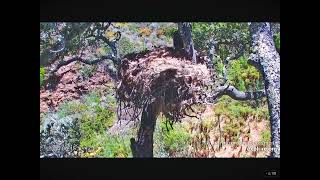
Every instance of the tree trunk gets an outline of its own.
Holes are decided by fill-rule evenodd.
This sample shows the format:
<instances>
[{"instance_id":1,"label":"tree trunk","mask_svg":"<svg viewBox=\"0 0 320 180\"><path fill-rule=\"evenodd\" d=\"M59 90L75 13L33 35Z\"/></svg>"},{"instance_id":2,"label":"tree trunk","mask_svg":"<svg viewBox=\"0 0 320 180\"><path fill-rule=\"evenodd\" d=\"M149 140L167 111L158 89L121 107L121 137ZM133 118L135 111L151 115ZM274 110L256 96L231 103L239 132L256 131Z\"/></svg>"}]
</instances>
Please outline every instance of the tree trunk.
<instances>
[{"instance_id":1,"label":"tree trunk","mask_svg":"<svg viewBox=\"0 0 320 180\"><path fill-rule=\"evenodd\" d=\"M184 50L191 59L192 57L192 61L193 63L197 63L196 60L196 56L195 52L194 45L192 38L192 28L191 23L178 23L178 30L181 36L183 43Z\"/></svg>"},{"instance_id":2,"label":"tree trunk","mask_svg":"<svg viewBox=\"0 0 320 180\"><path fill-rule=\"evenodd\" d=\"M179 32L180 31L176 31L175 33L174 31L173 38L173 43L174 49L178 51L182 51L184 47L183 46L183 41L181 36Z\"/></svg>"},{"instance_id":3,"label":"tree trunk","mask_svg":"<svg viewBox=\"0 0 320 180\"><path fill-rule=\"evenodd\" d=\"M252 52L250 55L249 62L262 72L265 82L265 88L268 101L269 112L270 116L271 130L271 138L273 151L270 156L280 158L280 57L275 47L270 26L270 23L250 23L250 32L252 40Z\"/></svg>"},{"instance_id":4,"label":"tree trunk","mask_svg":"<svg viewBox=\"0 0 320 180\"><path fill-rule=\"evenodd\" d=\"M159 113L159 106L154 102L151 104L147 105L146 109L145 107L142 113L141 122L138 134L138 139L136 142L133 137L132 139L131 137L131 148L133 156L134 157L143 157L152 158L153 156L153 135L156 123L156 120Z\"/></svg>"}]
</instances>

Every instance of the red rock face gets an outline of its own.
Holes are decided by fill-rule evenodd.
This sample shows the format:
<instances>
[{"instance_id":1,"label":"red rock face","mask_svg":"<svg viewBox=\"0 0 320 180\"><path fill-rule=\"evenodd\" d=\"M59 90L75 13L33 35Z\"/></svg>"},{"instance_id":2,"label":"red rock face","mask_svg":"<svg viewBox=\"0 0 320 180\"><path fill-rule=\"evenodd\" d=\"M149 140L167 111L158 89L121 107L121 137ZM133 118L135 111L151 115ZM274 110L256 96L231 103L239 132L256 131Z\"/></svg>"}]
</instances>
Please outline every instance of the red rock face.
<instances>
[{"instance_id":1,"label":"red rock face","mask_svg":"<svg viewBox=\"0 0 320 180\"><path fill-rule=\"evenodd\" d=\"M103 72L103 68L99 67L95 74L90 78L86 80L82 81L81 75L78 71L76 67L76 62L68 65L64 67L61 67L57 73L59 75L63 75L55 89L52 91L42 88L40 91L40 113L46 112L51 108L56 110L59 105L64 101L68 101L80 98L82 94L84 94L94 89L100 89L104 88L106 83L111 82L111 78Z\"/></svg>"}]
</instances>

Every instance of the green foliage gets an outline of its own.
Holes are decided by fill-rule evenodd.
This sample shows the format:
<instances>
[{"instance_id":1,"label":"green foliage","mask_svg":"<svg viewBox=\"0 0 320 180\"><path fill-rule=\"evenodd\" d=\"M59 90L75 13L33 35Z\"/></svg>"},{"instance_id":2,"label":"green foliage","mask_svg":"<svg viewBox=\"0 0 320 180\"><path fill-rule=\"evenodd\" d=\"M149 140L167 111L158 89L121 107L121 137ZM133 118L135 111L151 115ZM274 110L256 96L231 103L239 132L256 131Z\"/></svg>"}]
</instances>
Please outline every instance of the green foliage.
<instances>
[{"instance_id":1,"label":"green foliage","mask_svg":"<svg viewBox=\"0 0 320 180\"><path fill-rule=\"evenodd\" d=\"M267 108L258 108L255 112L255 117L260 120L265 119L269 119L269 112Z\"/></svg>"},{"instance_id":2,"label":"green foliage","mask_svg":"<svg viewBox=\"0 0 320 180\"><path fill-rule=\"evenodd\" d=\"M92 91L94 92L91 92L88 94L83 98L83 102L91 107L95 105L96 105L101 102L100 96L98 92L96 91Z\"/></svg>"},{"instance_id":3,"label":"green foliage","mask_svg":"<svg viewBox=\"0 0 320 180\"><path fill-rule=\"evenodd\" d=\"M248 121L250 117L253 121L259 122L263 120L268 120L269 116L268 109L266 105L266 98L262 98L262 102L257 108L253 108L250 101L238 101L234 100L228 96L223 96L218 102L215 106L214 111L217 115L217 113L226 117L225 122L225 126L223 126L223 134L230 138L231 141L235 142L239 142L239 135L244 132L246 136L250 137L250 133L246 131L241 131L248 127ZM267 127L266 133L270 133L270 128ZM268 127L268 122L267 125Z\"/></svg>"},{"instance_id":4,"label":"green foliage","mask_svg":"<svg viewBox=\"0 0 320 180\"><path fill-rule=\"evenodd\" d=\"M201 123L202 123L202 126L206 129L211 129L215 126L214 123L213 118L205 118L207 119L203 119Z\"/></svg>"},{"instance_id":5,"label":"green foliage","mask_svg":"<svg viewBox=\"0 0 320 180\"><path fill-rule=\"evenodd\" d=\"M115 98L111 94L111 90L105 94L94 91L85 96L81 101L72 101L66 102L60 105L57 112L60 118L68 116L74 118L77 123L78 123L80 136L80 148L85 149L88 153L82 155L85 157L91 157L93 153L99 153L92 151L97 151L100 146L100 151L104 150L101 144L101 139L106 133L107 129L111 127L114 123L116 118L115 113L111 108L114 108L115 104ZM103 103L107 103L107 107L103 106ZM111 144L119 141L110 141Z\"/></svg>"},{"instance_id":6,"label":"green foliage","mask_svg":"<svg viewBox=\"0 0 320 180\"><path fill-rule=\"evenodd\" d=\"M79 48L83 45L80 41L80 37L82 32L88 27L89 23L64 23L61 22L57 23L40 23L40 52L43 52L45 49L54 47L58 41L59 37L64 37L65 39L69 39L68 43L66 44L65 51L70 53L75 54Z\"/></svg>"},{"instance_id":7,"label":"green foliage","mask_svg":"<svg viewBox=\"0 0 320 180\"><path fill-rule=\"evenodd\" d=\"M232 103L234 104L230 104L227 108L228 113L229 112L228 116L233 118L238 119L240 118L245 119L250 115L252 115L254 110L250 107L245 104L240 104Z\"/></svg>"},{"instance_id":8,"label":"green foliage","mask_svg":"<svg viewBox=\"0 0 320 180\"><path fill-rule=\"evenodd\" d=\"M106 130L112 126L115 121L115 112L114 112L109 109L102 106L101 105L101 98L97 92L94 92L90 94L84 99L85 104L90 108L90 111L84 112L82 114L79 118L81 125L80 129L81 131L81 137L80 146L83 147L89 147L93 145L94 145L95 139L97 135L97 134L101 134L106 133Z\"/></svg>"},{"instance_id":9,"label":"green foliage","mask_svg":"<svg viewBox=\"0 0 320 180\"><path fill-rule=\"evenodd\" d=\"M60 118L76 114L80 113L88 109L88 107L84 104L79 103L81 102L75 101L71 101L69 102L65 102L60 105L59 104L58 110L57 112Z\"/></svg>"},{"instance_id":10,"label":"green foliage","mask_svg":"<svg viewBox=\"0 0 320 180\"><path fill-rule=\"evenodd\" d=\"M214 111L216 116L218 116L218 117L224 114L225 114L226 110L224 105L221 103L217 103L219 104L216 104ZM224 101L219 100L222 102Z\"/></svg>"},{"instance_id":11,"label":"green foliage","mask_svg":"<svg viewBox=\"0 0 320 180\"><path fill-rule=\"evenodd\" d=\"M44 84L45 80L45 71L44 67L40 67L40 86L41 88Z\"/></svg>"},{"instance_id":12,"label":"green foliage","mask_svg":"<svg viewBox=\"0 0 320 180\"><path fill-rule=\"evenodd\" d=\"M165 147L168 151L172 151L176 152L177 151L181 151L185 150L185 146L186 148L189 140L189 135L186 130L181 127L177 126L176 125L176 129L171 131L167 131L169 132L164 135L164 143Z\"/></svg>"},{"instance_id":13,"label":"green foliage","mask_svg":"<svg viewBox=\"0 0 320 180\"><path fill-rule=\"evenodd\" d=\"M96 113L97 115L95 123L96 122L100 122L99 126L97 127L105 127L109 128L113 125L115 121L114 112L110 111L110 110L100 106L97 106L96 109Z\"/></svg>"},{"instance_id":14,"label":"green foliage","mask_svg":"<svg viewBox=\"0 0 320 180\"><path fill-rule=\"evenodd\" d=\"M230 66L229 66L227 75L228 77L229 82L241 91L258 90L259 90L263 89L262 82L263 81L260 72L254 67L248 64L248 60L246 57L242 56L237 60L230 62Z\"/></svg>"},{"instance_id":15,"label":"green foliage","mask_svg":"<svg viewBox=\"0 0 320 180\"><path fill-rule=\"evenodd\" d=\"M222 42L232 41L235 39L240 40L244 42L249 42L249 31L247 23L215 23L199 22L197 23L192 23L192 31L193 39L195 44L195 48L198 50L208 50L208 43L210 39L214 36L217 41ZM219 49L223 50L224 48L220 47Z\"/></svg>"},{"instance_id":16,"label":"green foliage","mask_svg":"<svg viewBox=\"0 0 320 180\"><path fill-rule=\"evenodd\" d=\"M136 43L131 41L130 40L130 39L126 37L122 37L119 41L119 55L122 57L127 54L130 53L136 52L135 51L137 47L137 41ZM140 47L142 45L141 43Z\"/></svg>"},{"instance_id":17,"label":"green foliage","mask_svg":"<svg viewBox=\"0 0 320 180\"><path fill-rule=\"evenodd\" d=\"M262 120L263 119L265 114L261 115L263 111L263 113L267 112L267 107L263 107L253 108L250 104L250 102L242 102L234 100L227 96L224 96L224 99L220 99L216 106L214 110L217 115L217 112L221 115L228 117L228 121L225 121L226 124L223 128L223 134L229 137L231 141L238 141L239 134L241 129L247 126L247 121L250 116L253 117L255 116L258 121ZM258 113L261 116L257 116Z\"/></svg>"},{"instance_id":18,"label":"green foliage","mask_svg":"<svg viewBox=\"0 0 320 180\"><path fill-rule=\"evenodd\" d=\"M264 119L268 119L269 118L269 114L267 106L265 105L266 99L263 99L263 106L260 106L256 108L252 107L251 102L245 101L238 101L234 100L228 96L223 96L223 97L219 99L218 103L215 106L214 111L216 115L224 115L232 119L241 120L241 119L245 120L250 116L254 116L259 120Z\"/></svg>"},{"instance_id":19,"label":"green foliage","mask_svg":"<svg viewBox=\"0 0 320 180\"><path fill-rule=\"evenodd\" d=\"M228 136L231 137L232 142L233 141L238 141L237 136L240 131L241 126L240 125L240 121L232 120L231 119L230 123L227 123L223 128L223 134Z\"/></svg>"},{"instance_id":20,"label":"green foliage","mask_svg":"<svg viewBox=\"0 0 320 180\"><path fill-rule=\"evenodd\" d=\"M195 46L196 49L201 50L208 50L207 45L210 39L210 37L212 37L214 33L215 27L216 26L208 23L201 22L199 23L193 23L192 26L192 33L193 39Z\"/></svg>"},{"instance_id":21,"label":"green foliage","mask_svg":"<svg viewBox=\"0 0 320 180\"><path fill-rule=\"evenodd\" d=\"M87 79L91 77L96 73L97 69L98 66L96 65L83 65L80 69L80 71L79 71L81 75L84 79Z\"/></svg>"},{"instance_id":22,"label":"green foliage","mask_svg":"<svg viewBox=\"0 0 320 180\"><path fill-rule=\"evenodd\" d=\"M223 75L224 65L221 61L218 61L216 64L216 68L215 68L217 72L219 75Z\"/></svg>"},{"instance_id":23,"label":"green foliage","mask_svg":"<svg viewBox=\"0 0 320 180\"><path fill-rule=\"evenodd\" d=\"M54 41L53 40L51 34L54 32L55 28L55 23L40 23L40 56L44 51L44 50L48 48L51 44L50 42Z\"/></svg>"},{"instance_id":24,"label":"green foliage","mask_svg":"<svg viewBox=\"0 0 320 180\"><path fill-rule=\"evenodd\" d=\"M183 157L186 153L189 143L190 145L191 136L188 132L186 127L181 124L178 123L173 125L173 129L170 129L170 125L168 125L169 127L169 131L168 131L166 126L165 119L162 118L158 121L155 133L155 156L160 157Z\"/></svg>"},{"instance_id":25,"label":"green foliage","mask_svg":"<svg viewBox=\"0 0 320 180\"><path fill-rule=\"evenodd\" d=\"M113 158L111 157L120 158L132 157L132 153L130 147L130 140L129 136L122 137L116 136L106 136L108 137L104 139L106 140L102 143L102 150L99 156Z\"/></svg>"},{"instance_id":26,"label":"green foliage","mask_svg":"<svg viewBox=\"0 0 320 180\"><path fill-rule=\"evenodd\" d=\"M270 130L266 130L262 132L261 135L261 139L259 143L259 144L264 145L269 144L271 141L271 135Z\"/></svg>"},{"instance_id":27,"label":"green foliage","mask_svg":"<svg viewBox=\"0 0 320 180\"><path fill-rule=\"evenodd\" d=\"M137 24L135 23L128 23L127 26L128 31L138 33L138 29L139 29Z\"/></svg>"},{"instance_id":28,"label":"green foliage","mask_svg":"<svg viewBox=\"0 0 320 180\"><path fill-rule=\"evenodd\" d=\"M114 122L114 112L112 112L107 109L100 110L100 111L96 112L96 115L95 115L88 113L83 114L81 118L79 119L81 123L81 128L80 126L81 134L81 147L91 147L96 135L106 133L106 131Z\"/></svg>"},{"instance_id":29,"label":"green foliage","mask_svg":"<svg viewBox=\"0 0 320 180\"><path fill-rule=\"evenodd\" d=\"M201 22L197 23L192 23L192 35L196 50L203 52L208 52L209 48L210 42L213 38L215 42L215 52L213 60L213 63L218 75L224 76L224 69L227 63L225 62L228 57L232 56L237 53L244 47L244 54L248 53L250 37L249 28L247 23L214 23ZM246 82L242 79L236 79L238 76L238 74L230 74L234 76L234 81L236 81L237 87L241 90L246 90ZM236 70L238 73L240 69Z\"/></svg>"},{"instance_id":30,"label":"green foliage","mask_svg":"<svg viewBox=\"0 0 320 180\"><path fill-rule=\"evenodd\" d=\"M163 31L163 35L172 39L174 34L178 29L177 27L173 26L166 26L168 27L164 27L162 28L164 32Z\"/></svg>"},{"instance_id":31,"label":"green foliage","mask_svg":"<svg viewBox=\"0 0 320 180\"><path fill-rule=\"evenodd\" d=\"M224 96L220 98L218 102L215 106L214 111L216 115L222 115L228 118L229 121L225 121L226 124L223 128L223 134L229 137L230 137L231 141L238 141L239 134L241 129L247 126L247 121L249 117L254 117L254 119L258 121L258 122L264 119L268 119L269 117L268 109L266 105L266 98L262 99L263 103L261 104L264 106L260 106L256 108L255 108L251 106L251 102L247 101L238 101L234 100L228 96ZM265 130L270 133L269 130Z\"/></svg>"},{"instance_id":32,"label":"green foliage","mask_svg":"<svg viewBox=\"0 0 320 180\"><path fill-rule=\"evenodd\" d=\"M112 53L112 51L110 47L105 45L101 46L99 49L98 47L99 51L97 52L98 54L97 53L98 56L105 55Z\"/></svg>"},{"instance_id":33,"label":"green foliage","mask_svg":"<svg viewBox=\"0 0 320 180\"><path fill-rule=\"evenodd\" d=\"M122 137L118 136L114 136L106 133L104 134L97 134L94 139L93 137L91 140L90 144L85 145L89 148L84 148L82 149L87 149L87 152L83 153L81 157L86 157L88 158L93 157L114 158L123 158L132 157L132 153L131 153L129 136L127 135Z\"/></svg>"}]
</instances>

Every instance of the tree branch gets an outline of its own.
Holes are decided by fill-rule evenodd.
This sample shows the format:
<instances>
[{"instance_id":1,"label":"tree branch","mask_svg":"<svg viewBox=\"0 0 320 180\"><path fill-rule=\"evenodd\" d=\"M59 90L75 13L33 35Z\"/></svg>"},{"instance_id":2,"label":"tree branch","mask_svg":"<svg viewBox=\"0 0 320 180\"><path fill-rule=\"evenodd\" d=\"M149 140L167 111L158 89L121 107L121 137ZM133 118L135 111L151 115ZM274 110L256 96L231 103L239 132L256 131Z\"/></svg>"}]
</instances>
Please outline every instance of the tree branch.
<instances>
[{"instance_id":1,"label":"tree branch","mask_svg":"<svg viewBox=\"0 0 320 180\"><path fill-rule=\"evenodd\" d=\"M97 40L101 40L105 43L111 48L113 55L116 60L114 60L115 65L119 66L121 62L118 51L116 45L117 41L121 38L121 34L118 30L117 35L117 36L115 40L111 41L107 38L104 36L100 35L95 37Z\"/></svg>"},{"instance_id":2,"label":"tree branch","mask_svg":"<svg viewBox=\"0 0 320 180\"><path fill-rule=\"evenodd\" d=\"M216 92L213 96L213 99L216 99L224 95L227 95L236 100L252 100L261 98L266 96L265 91L248 92L243 92L238 90L233 86L230 85L226 86L221 86L217 88Z\"/></svg>"},{"instance_id":3,"label":"tree branch","mask_svg":"<svg viewBox=\"0 0 320 180\"><path fill-rule=\"evenodd\" d=\"M50 71L51 74L56 72L63 66L65 66L75 61L78 61L86 64L91 65L101 62L101 61L109 59L113 61L116 61L116 58L114 56L110 55L106 55L94 60L90 60L84 59L80 57L76 57L69 59L71 60L65 61L61 61L55 68Z\"/></svg>"}]
</instances>

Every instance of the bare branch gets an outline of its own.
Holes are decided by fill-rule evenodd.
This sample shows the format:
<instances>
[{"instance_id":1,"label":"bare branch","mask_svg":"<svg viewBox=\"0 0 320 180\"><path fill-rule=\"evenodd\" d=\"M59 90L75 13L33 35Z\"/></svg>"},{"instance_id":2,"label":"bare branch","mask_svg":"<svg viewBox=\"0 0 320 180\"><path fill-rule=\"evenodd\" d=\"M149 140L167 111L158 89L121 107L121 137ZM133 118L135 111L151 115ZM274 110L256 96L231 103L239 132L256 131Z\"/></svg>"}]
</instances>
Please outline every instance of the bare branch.
<instances>
[{"instance_id":1,"label":"bare branch","mask_svg":"<svg viewBox=\"0 0 320 180\"><path fill-rule=\"evenodd\" d=\"M252 100L261 98L266 96L265 91L248 92L244 92L237 90L234 86L228 85L229 86L224 86L218 87L214 96L211 98L216 99L222 96L223 95L227 95L236 100Z\"/></svg>"},{"instance_id":2,"label":"bare branch","mask_svg":"<svg viewBox=\"0 0 320 180\"><path fill-rule=\"evenodd\" d=\"M82 57L76 57L69 59L71 60L65 61L61 61L53 70L52 69L50 73L54 73L58 71L62 66L65 66L75 61L78 61L86 64L91 65L98 63L105 60L109 59L113 61L116 59L111 55L105 55L98 59L93 60L89 60L81 58Z\"/></svg>"}]
</instances>

